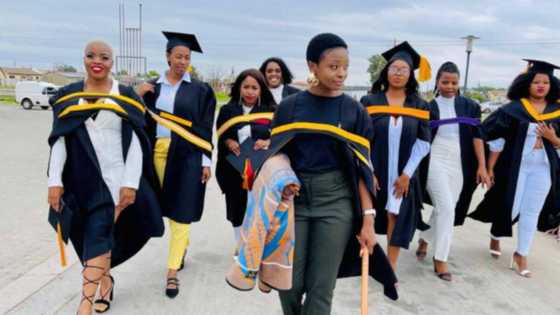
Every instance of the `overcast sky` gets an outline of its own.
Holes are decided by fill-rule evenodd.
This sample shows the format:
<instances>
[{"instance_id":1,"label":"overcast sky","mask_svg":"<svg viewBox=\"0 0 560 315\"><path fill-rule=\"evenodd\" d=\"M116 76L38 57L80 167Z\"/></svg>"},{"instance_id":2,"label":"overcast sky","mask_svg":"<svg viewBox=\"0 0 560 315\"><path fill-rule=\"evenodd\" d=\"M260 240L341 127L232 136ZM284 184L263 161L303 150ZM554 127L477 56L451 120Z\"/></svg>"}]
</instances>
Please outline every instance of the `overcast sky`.
<instances>
[{"instance_id":1,"label":"overcast sky","mask_svg":"<svg viewBox=\"0 0 560 315\"><path fill-rule=\"evenodd\" d=\"M560 1L530 1L526 0L492 1L461 0L455 1L392 1L340 0L305 1L301 0L265 1L186 0L160 1L143 1L144 13L144 53L148 60L148 69L165 70L165 40L160 30L169 30L196 34L205 53L193 55L193 63L203 75L213 71L229 73L233 66L236 72L251 67L257 67L268 56L279 56L285 59L298 79L305 79L307 72L305 61L305 46L313 35L322 32L333 32L343 37L349 45L350 57L350 73L346 84L369 85L367 58L391 47L394 41L407 40L430 60L434 73L445 60L455 61L464 72L466 58L465 45L461 37L471 34L481 37L475 44L471 61L470 86L483 85L506 86L525 66L521 58L543 59L560 64ZM112 44L118 54L118 0L81 1L59 0L18 0L3 1L0 13L0 66L32 66L36 68L50 68L57 63L66 63L82 69L83 46L90 39L103 39ZM138 1L127 0L126 3L128 26L136 27L138 19Z\"/></svg>"}]
</instances>

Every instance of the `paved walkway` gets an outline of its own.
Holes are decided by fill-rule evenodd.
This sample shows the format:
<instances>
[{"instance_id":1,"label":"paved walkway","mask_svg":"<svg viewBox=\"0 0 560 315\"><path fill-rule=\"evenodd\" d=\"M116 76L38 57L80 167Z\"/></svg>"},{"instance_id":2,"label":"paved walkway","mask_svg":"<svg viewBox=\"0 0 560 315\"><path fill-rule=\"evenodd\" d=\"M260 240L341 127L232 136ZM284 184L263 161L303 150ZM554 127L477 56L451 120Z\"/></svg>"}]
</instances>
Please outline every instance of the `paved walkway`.
<instances>
[{"instance_id":1,"label":"paved walkway","mask_svg":"<svg viewBox=\"0 0 560 315\"><path fill-rule=\"evenodd\" d=\"M80 267L72 256L73 264L64 270L59 267L54 235L46 222L46 186L45 169L48 151L46 139L50 126L50 111L25 111L17 107L0 105L0 142L4 149L0 151L0 208L3 215L0 221L0 233L2 240L0 247L0 314L74 314L80 299ZM537 235L530 262L534 275L533 279L523 279L508 269L509 257L514 247L514 239L503 242L504 256L499 260L492 260L487 252L488 238L488 227L469 220L463 228L457 228L449 265L454 275L454 283L446 283L436 278L430 262L416 263L413 250L403 251L399 265L401 300L392 302L383 297L380 286L372 283L369 295L371 314L469 314L508 315L517 314L560 314L560 244L549 237ZM232 261L233 232L225 217L224 201L216 184L213 180L209 187L203 221L192 227L192 245L189 251L186 269L179 274L182 283L180 295L173 301L164 296L167 237L152 240L141 253L114 271L116 282L115 301L109 314L264 314L273 315L282 314L276 294L264 295L257 290L248 293L232 290L224 281L225 272ZM338 281L332 314L359 314L359 282L357 278Z\"/></svg>"}]
</instances>

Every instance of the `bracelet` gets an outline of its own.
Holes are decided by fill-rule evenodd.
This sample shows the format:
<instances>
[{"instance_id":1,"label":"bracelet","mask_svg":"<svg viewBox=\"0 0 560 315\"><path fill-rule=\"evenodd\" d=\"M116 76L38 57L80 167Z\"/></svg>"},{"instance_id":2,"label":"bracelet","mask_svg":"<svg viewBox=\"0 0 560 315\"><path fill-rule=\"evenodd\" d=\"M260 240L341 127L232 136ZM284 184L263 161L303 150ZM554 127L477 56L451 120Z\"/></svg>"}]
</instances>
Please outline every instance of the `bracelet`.
<instances>
[{"instance_id":1,"label":"bracelet","mask_svg":"<svg viewBox=\"0 0 560 315\"><path fill-rule=\"evenodd\" d=\"M363 211L363 216L369 215L373 215L374 218L376 215L376 210L372 208L371 209L367 209Z\"/></svg>"}]
</instances>

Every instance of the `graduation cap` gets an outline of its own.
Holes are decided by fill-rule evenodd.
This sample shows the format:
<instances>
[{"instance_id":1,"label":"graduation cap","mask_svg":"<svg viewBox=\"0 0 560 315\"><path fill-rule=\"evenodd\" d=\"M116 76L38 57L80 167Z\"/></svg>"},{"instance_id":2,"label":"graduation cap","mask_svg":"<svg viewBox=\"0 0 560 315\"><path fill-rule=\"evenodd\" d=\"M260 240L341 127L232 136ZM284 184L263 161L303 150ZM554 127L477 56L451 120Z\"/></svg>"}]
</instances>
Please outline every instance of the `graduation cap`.
<instances>
[{"instance_id":1,"label":"graduation cap","mask_svg":"<svg viewBox=\"0 0 560 315\"><path fill-rule=\"evenodd\" d=\"M407 41L406 41L382 53L382 55L388 63L390 63L396 60L402 60L406 62L414 70L419 69L419 73L418 80L422 82L427 81L431 78L431 68L429 63L427 59L419 54Z\"/></svg>"},{"instance_id":2,"label":"graduation cap","mask_svg":"<svg viewBox=\"0 0 560 315\"><path fill-rule=\"evenodd\" d=\"M167 47L167 52L177 46L183 46L188 47L192 51L201 53L203 52L197 39L194 34L178 33L177 32L161 31L168 40Z\"/></svg>"},{"instance_id":3,"label":"graduation cap","mask_svg":"<svg viewBox=\"0 0 560 315\"><path fill-rule=\"evenodd\" d=\"M528 65L527 70L529 71L546 73L552 75L555 69L560 69L560 67L558 66L545 61L530 59L522 59L527 62L528 62Z\"/></svg>"},{"instance_id":4,"label":"graduation cap","mask_svg":"<svg viewBox=\"0 0 560 315\"><path fill-rule=\"evenodd\" d=\"M57 243L59 248L61 264L64 268L67 264L66 259L65 246L68 242L72 221L73 211L64 201L61 197L60 204L60 211L56 211L51 207L49 211L48 221L55 230L57 234Z\"/></svg>"},{"instance_id":5,"label":"graduation cap","mask_svg":"<svg viewBox=\"0 0 560 315\"><path fill-rule=\"evenodd\" d=\"M255 140L248 138L240 145L240 155L236 156L235 154L231 153L226 156L226 160L239 172L243 180L242 183L242 189L251 190L255 175L255 170L263 164L268 155L267 150L254 150Z\"/></svg>"}]
</instances>

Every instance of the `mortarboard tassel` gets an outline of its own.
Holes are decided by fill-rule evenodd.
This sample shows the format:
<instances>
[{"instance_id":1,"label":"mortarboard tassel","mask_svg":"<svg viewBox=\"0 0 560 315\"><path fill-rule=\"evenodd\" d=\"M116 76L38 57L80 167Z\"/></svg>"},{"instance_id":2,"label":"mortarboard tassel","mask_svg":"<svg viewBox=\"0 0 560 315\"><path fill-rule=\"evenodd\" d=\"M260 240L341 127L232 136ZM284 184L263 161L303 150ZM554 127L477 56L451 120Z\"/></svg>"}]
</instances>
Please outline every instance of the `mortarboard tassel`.
<instances>
[{"instance_id":1,"label":"mortarboard tassel","mask_svg":"<svg viewBox=\"0 0 560 315\"><path fill-rule=\"evenodd\" d=\"M426 57L422 56L420 58L418 81L423 82L427 81L431 79L431 67L429 62Z\"/></svg>"},{"instance_id":2,"label":"mortarboard tassel","mask_svg":"<svg viewBox=\"0 0 560 315\"><path fill-rule=\"evenodd\" d=\"M61 265L62 267L66 267L67 263L66 259L65 248L62 236L62 232L60 223L58 223L57 226L57 241L59 249L60 255L60 259Z\"/></svg>"},{"instance_id":3,"label":"mortarboard tassel","mask_svg":"<svg viewBox=\"0 0 560 315\"><path fill-rule=\"evenodd\" d=\"M242 188L246 190L251 190L254 178L254 174L251 163L250 159L246 159L244 165L244 167L242 177L243 179L242 184Z\"/></svg>"},{"instance_id":4,"label":"mortarboard tassel","mask_svg":"<svg viewBox=\"0 0 560 315\"><path fill-rule=\"evenodd\" d=\"M190 65L186 68L186 72L190 74L192 73L193 68L192 64L188 64Z\"/></svg>"}]
</instances>

